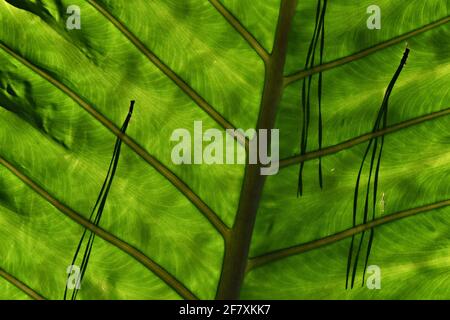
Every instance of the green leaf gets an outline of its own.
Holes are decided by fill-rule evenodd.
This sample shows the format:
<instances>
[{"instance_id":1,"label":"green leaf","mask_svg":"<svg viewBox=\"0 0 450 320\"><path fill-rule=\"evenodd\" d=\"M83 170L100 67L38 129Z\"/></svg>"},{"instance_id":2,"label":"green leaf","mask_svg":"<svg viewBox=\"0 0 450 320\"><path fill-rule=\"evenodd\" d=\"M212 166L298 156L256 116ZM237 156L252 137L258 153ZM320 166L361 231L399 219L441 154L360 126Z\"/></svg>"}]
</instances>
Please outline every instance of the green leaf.
<instances>
[{"instance_id":1,"label":"green leaf","mask_svg":"<svg viewBox=\"0 0 450 320\"><path fill-rule=\"evenodd\" d=\"M368 30L366 9L373 1L329 0L325 20L324 63L303 71L315 23L317 1L273 0L190 0L150 1L74 0L8 0L0 3L0 258L0 299L62 299L66 286L67 272L84 228L97 235L77 299L212 299L216 298L279 299L331 298L336 299L450 299L448 240L450 206L450 92L449 27L448 4L440 0L420 1L380 0L382 29ZM194 121L202 121L203 129L280 129L280 172L267 178L259 174L259 165L175 165L170 158L175 143L170 140L173 130L183 127L193 134ZM380 202L375 220L352 226L353 194L359 167L370 138L385 136L378 188ZM347 258L351 237L371 228L376 231L368 264L381 267L381 290L361 288L362 270L358 270L355 289L345 290ZM317 91L312 90L311 124L306 153L300 156L301 80L310 75L315 89L319 72L323 72L322 101L323 149L318 150ZM99 226L88 219L105 178L116 138L123 142L120 160ZM371 133L385 92L407 45L412 51L390 97L387 128ZM81 29L66 29L69 5L80 7ZM137 101L126 135L119 130L131 100ZM298 171L300 162L305 161L302 197L297 197ZM323 168L323 190L319 188L317 169L320 156ZM246 145L238 135L234 146L244 153Z\"/></svg>"}]
</instances>

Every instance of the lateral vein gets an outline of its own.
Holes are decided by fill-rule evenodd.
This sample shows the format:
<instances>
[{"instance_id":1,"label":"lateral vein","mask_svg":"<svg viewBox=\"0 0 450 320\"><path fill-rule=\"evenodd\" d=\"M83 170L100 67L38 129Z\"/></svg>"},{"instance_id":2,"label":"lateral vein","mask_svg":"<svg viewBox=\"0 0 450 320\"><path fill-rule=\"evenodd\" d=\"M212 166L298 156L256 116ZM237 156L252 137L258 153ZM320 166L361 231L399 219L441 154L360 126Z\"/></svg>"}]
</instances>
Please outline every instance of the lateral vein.
<instances>
[{"instance_id":1,"label":"lateral vein","mask_svg":"<svg viewBox=\"0 0 450 320\"><path fill-rule=\"evenodd\" d=\"M260 57L266 64L269 60L270 54L266 50L252 34L242 24L219 0L208 0L215 8L228 22L232 26L248 43L252 48Z\"/></svg>"},{"instance_id":2,"label":"lateral vein","mask_svg":"<svg viewBox=\"0 0 450 320\"><path fill-rule=\"evenodd\" d=\"M14 58L62 91L71 98L103 125L126 144L144 160L148 163L171 183L188 199L192 202L223 237L227 236L229 228L225 225L214 211L183 181L161 162L151 155L129 136L125 134L113 123L94 108L68 87L15 52L4 44L0 42L0 48L9 54Z\"/></svg>"},{"instance_id":3,"label":"lateral vein","mask_svg":"<svg viewBox=\"0 0 450 320\"><path fill-rule=\"evenodd\" d=\"M95 1L93 0L88 0L88 2L119 30L124 36L162 72L170 79L203 110L223 128L226 129L234 130L235 133L234 138L244 146L248 147L248 139L239 131L226 119L218 112L202 97L192 88L177 74L164 63L137 38L131 31L127 29L125 25L116 18L107 10Z\"/></svg>"},{"instance_id":4,"label":"lateral vein","mask_svg":"<svg viewBox=\"0 0 450 320\"><path fill-rule=\"evenodd\" d=\"M406 33L394 38L374 46L348 56L305 70L302 70L290 75L284 77L284 85L287 86L310 75L314 74L335 68L348 63L358 60L376 52L391 46L399 43L412 37L420 34L440 26L450 21L450 17L446 17L441 19L417 29Z\"/></svg>"},{"instance_id":5,"label":"lateral vein","mask_svg":"<svg viewBox=\"0 0 450 320\"><path fill-rule=\"evenodd\" d=\"M11 274L4 270L4 269L0 268L0 276L22 291L30 297L36 300L47 300L43 296L33 289L31 288L26 284L22 281L18 279Z\"/></svg>"},{"instance_id":6,"label":"lateral vein","mask_svg":"<svg viewBox=\"0 0 450 320\"><path fill-rule=\"evenodd\" d=\"M450 205L450 199L427 205L398 212L378 218L369 222L362 224L356 226L323 238L305 243L291 247L274 251L249 259L247 270L247 272L263 265L285 258L319 248L336 242L367 230L398 220L445 207Z\"/></svg>"},{"instance_id":7,"label":"lateral vein","mask_svg":"<svg viewBox=\"0 0 450 320\"><path fill-rule=\"evenodd\" d=\"M182 297L191 300L196 300L197 298L194 294L187 289L183 284L167 271L153 260L137 249L109 232L96 225L55 198L30 178L21 172L4 158L0 156L0 163L27 185L57 209L72 220L86 228L114 246L120 249L135 259L155 274Z\"/></svg>"},{"instance_id":8,"label":"lateral vein","mask_svg":"<svg viewBox=\"0 0 450 320\"><path fill-rule=\"evenodd\" d=\"M302 155L297 155L280 160L279 167L282 168L298 164L298 163L315 159L321 157L330 155L352 147L365 142L371 139L393 133L406 128L428 121L445 116L450 115L450 108L446 108L446 109L421 116L390 126L384 129L368 133L362 135L323 149L309 152Z\"/></svg>"}]
</instances>

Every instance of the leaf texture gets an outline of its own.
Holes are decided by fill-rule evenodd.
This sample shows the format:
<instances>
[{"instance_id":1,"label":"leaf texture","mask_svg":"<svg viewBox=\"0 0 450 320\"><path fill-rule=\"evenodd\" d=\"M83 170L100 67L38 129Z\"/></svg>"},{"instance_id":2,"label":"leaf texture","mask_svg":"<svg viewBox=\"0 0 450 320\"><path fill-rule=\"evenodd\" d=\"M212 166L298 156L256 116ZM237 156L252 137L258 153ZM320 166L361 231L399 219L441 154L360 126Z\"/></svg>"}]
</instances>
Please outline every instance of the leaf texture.
<instances>
[{"instance_id":1,"label":"leaf texture","mask_svg":"<svg viewBox=\"0 0 450 320\"><path fill-rule=\"evenodd\" d=\"M243 208L249 165L175 165L171 160L171 133L181 127L193 133L195 121L202 121L203 129L258 128L266 126L261 121L268 86L280 86L279 103L269 104L267 124L280 130L280 172L260 181L261 194L254 206L255 225L248 229L248 261L240 261L247 271L238 287L241 298L250 299L419 299L450 299L449 267L450 127L449 3L440 0L376 1L382 11L382 30L366 29L368 1L329 0L326 8L324 54L308 71L304 67L315 24L316 1L272 0L191 0L145 1L79 0L19 1L0 1L0 277L0 299L62 298L74 247L85 227L95 233L97 239L77 299L215 299L224 283L224 264L236 231L235 224ZM370 290L358 285L352 290L345 290L346 264L351 237L353 192L358 170L386 89L407 44L412 51L390 98L388 123L384 143L378 190L385 194L383 209L377 213L376 235L369 261L382 269L382 290ZM307 150L300 150L301 115L301 88L304 78L311 75L316 88L319 72L323 73L321 94L322 136L319 140L318 113L311 113ZM120 160L99 227L89 223L89 216L111 159L111 147L119 137L123 142ZM67 30L67 6L76 4L81 10L81 30ZM286 45L284 68L271 71L283 78L276 82L269 71L282 44ZM119 130L131 99L137 106L125 135ZM304 159L302 197L297 197L298 167ZM317 181L317 164L321 156L323 190ZM288 30L282 30L282 15L293 18ZM235 147L244 154L246 145L235 141Z\"/></svg>"}]
</instances>

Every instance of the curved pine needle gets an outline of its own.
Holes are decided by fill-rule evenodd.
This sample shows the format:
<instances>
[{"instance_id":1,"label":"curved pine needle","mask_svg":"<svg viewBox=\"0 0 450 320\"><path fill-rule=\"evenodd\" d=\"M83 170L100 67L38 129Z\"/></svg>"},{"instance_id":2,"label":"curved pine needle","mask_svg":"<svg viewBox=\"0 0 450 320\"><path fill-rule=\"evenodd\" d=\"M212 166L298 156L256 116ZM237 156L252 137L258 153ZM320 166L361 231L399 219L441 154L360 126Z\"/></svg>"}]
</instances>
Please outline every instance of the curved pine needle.
<instances>
[{"instance_id":1,"label":"curved pine needle","mask_svg":"<svg viewBox=\"0 0 450 320\"><path fill-rule=\"evenodd\" d=\"M300 142L300 153L303 154L307 151L307 141L309 122L309 109L310 91L312 75L303 79L302 88L302 96L301 100L302 110L302 130ZM314 32L308 49L305 65L307 69L310 65L310 61L312 57L315 50L317 39L316 35L319 28L320 12L321 6L321 2L319 0L317 4ZM303 193L303 176L304 162L301 162L300 165L298 177L298 185L297 196L301 196ZM308 88L305 86L308 80ZM311 64L314 65L314 60Z\"/></svg>"},{"instance_id":2,"label":"curved pine needle","mask_svg":"<svg viewBox=\"0 0 450 320\"><path fill-rule=\"evenodd\" d=\"M105 188L110 175L111 170L113 165L114 159L115 153L116 155L118 145L118 141L116 140L115 146L112 159L111 159L109 167L107 173L107 175L104 181L97 199L92 211L89 217L89 221L91 221L95 211L103 195L104 191ZM69 271L68 277L69 279L71 272L72 274L73 266L75 265L76 259L81 248L83 242L86 235L87 229L85 228L83 232L82 236L76 249L71 265L72 266ZM63 299L66 300L67 290L67 285L66 285Z\"/></svg>"},{"instance_id":3,"label":"curved pine needle","mask_svg":"<svg viewBox=\"0 0 450 320\"><path fill-rule=\"evenodd\" d=\"M322 95L323 77L323 73L319 71L318 90L318 149L321 150L323 142L323 129L322 108ZM325 42L325 15L327 4L327 0L324 0L324 7L322 15L321 34L320 54L319 65L323 65L323 58ZM322 190L323 187L323 180L322 163L322 159L323 158L319 157L319 185Z\"/></svg>"},{"instance_id":4,"label":"curved pine needle","mask_svg":"<svg viewBox=\"0 0 450 320\"><path fill-rule=\"evenodd\" d=\"M346 277L346 281L345 288L348 289L348 284L350 272L351 265L352 259L353 249L355 237L355 236L353 233L351 240L351 242L348 255L347 262ZM355 227L354 225L353 227Z\"/></svg>"},{"instance_id":5,"label":"curved pine needle","mask_svg":"<svg viewBox=\"0 0 450 320\"><path fill-rule=\"evenodd\" d=\"M365 281L366 272L368 264L370 254L374 236L374 228L371 228L370 230L370 234L368 244L367 252L364 265L362 281L362 287L364 287Z\"/></svg>"},{"instance_id":6,"label":"curved pine needle","mask_svg":"<svg viewBox=\"0 0 450 320\"><path fill-rule=\"evenodd\" d=\"M352 226L354 227L356 226L357 214L357 209L359 189L359 186L361 178L362 172L366 158L370 149L373 139L371 139L363 157L362 163L361 163L356 182L354 194L353 208L352 217ZM351 244L349 250L347 262L346 283L346 290L348 287L348 281L349 281L351 265L353 253L353 248L355 236L353 234Z\"/></svg>"},{"instance_id":7,"label":"curved pine needle","mask_svg":"<svg viewBox=\"0 0 450 320\"><path fill-rule=\"evenodd\" d=\"M351 284L351 289L353 289L357 271L358 263L362 245L364 239L365 231L363 231L361 235L359 244L355 258L354 264L353 266Z\"/></svg>"},{"instance_id":8,"label":"curved pine needle","mask_svg":"<svg viewBox=\"0 0 450 320\"><path fill-rule=\"evenodd\" d=\"M122 140L117 137L113 153L107 173L106 177L101 188L100 192L89 218L90 221L96 211L93 223L97 226L99 225L100 221L106 202L117 168L120 156ZM81 273L76 280L76 284L81 284L87 269L95 238L95 234L91 232L85 247L81 265L80 268ZM79 242L72 261L71 269L69 269L68 280L72 272L72 269L76 262L78 255L79 254L86 235L87 229L85 229ZM131 100L129 111L120 132L125 133L132 115L135 101ZM79 289L78 285L76 286L72 293L71 300L76 300ZM64 295L64 300L66 300L68 285L66 284Z\"/></svg>"},{"instance_id":9,"label":"curved pine needle","mask_svg":"<svg viewBox=\"0 0 450 320\"><path fill-rule=\"evenodd\" d=\"M317 4L314 32L308 49L305 66L305 69L313 68L315 64L316 52L317 47L319 43L320 65L323 61L324 43L324 24L327 0L324 0L324 5L320 4L322 0L319 0ZM302 129L300 141L300 154L304 155L306 153L308 144L308 138L311 116L311 92L313 73L307 77L303 78L301 103L302 117ZM319 149L322 149L322 116L321 109L322 101L321 97L322 93L322 73L319 74L318 93L319 135ZM297 196L301 196L303 193L303 172L305 163L301 161L299 170ZM323 185L322 172L322 163L320 158L319 161L319 184L322 189Z\"/></svg>"},{"instance_id":10,"label":"curved pine needle","mask_svg":"<svg viewBox=\"0 0 450 320\"><path fill-rule=\"evenodd\" d=\"M376 217L376 207L380 167L384 142L385 142L383 135L380 140L380 147L377 158L378 136L370 139L362 160L355 186L354 196L353 215L352 219L354 228L356 223L358 208L358 196L362 171L369 151L372 149L372 154L370 162L369 173L368 177L363 214L363 224L367 223L369 211L369 202L371 186L372 176L374 168L375 157L377 162L375 168L373 185L372 189L373 194L372 207L372 222ZM398 78L407 60L410 50L406 48L400 63L386 90L384 97L373 128L373 132L387 129L387 120L389 99ZM374 235L374 230L371 228L367 247L366 256L364 260L364 268L362 278L362 285L364 285L366 271L373 243ZM364 231L361 236L353 264L351 286L353 288L356 276L359 257L364 239ZM349 250L349 255L347 261L346 288L347 290L349 280L350 266L352 262L353 255L354 235Z\"/></svg>"}]
</instances>

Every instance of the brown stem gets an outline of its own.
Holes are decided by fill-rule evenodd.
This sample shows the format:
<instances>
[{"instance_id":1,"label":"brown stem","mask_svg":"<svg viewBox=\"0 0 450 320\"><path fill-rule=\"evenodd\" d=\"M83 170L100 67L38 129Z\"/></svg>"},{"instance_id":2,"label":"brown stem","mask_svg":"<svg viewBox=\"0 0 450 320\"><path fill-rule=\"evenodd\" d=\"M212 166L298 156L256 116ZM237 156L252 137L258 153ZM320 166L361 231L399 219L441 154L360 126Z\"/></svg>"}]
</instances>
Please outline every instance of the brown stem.
<instances>
[{"instance_id":1,"label":"brown stem","mask_svg":"<svg viewBox=\"0 0 450 320\"><path fill-rule=\"evenodd\" d=\"M265 177L260 174L261 164L252 165L247 165L238 209L235 222L231 231L231 235L226 248L221 277L216 298L219 299L238 299L246 268L248 259L248 254L257 211L265 179ZM297 0L282 0L274 44L273 50L266 65L265 81L259 117L257 125L257 129L272 129L274 125L277 106L281 98L283 89L283 72L286 58L288 41L288 35L295 12ZM268 143L270 144L270 137Z\"/></svg>"}]
</instances>

